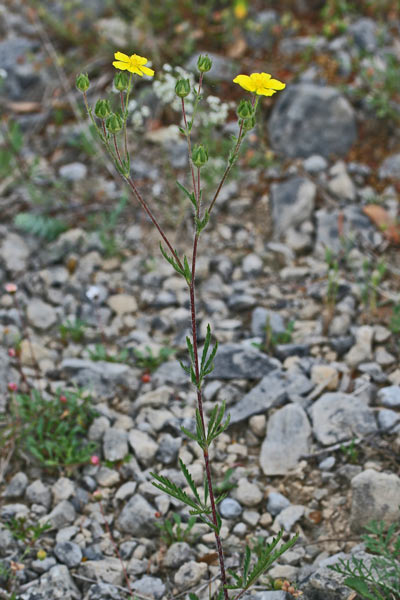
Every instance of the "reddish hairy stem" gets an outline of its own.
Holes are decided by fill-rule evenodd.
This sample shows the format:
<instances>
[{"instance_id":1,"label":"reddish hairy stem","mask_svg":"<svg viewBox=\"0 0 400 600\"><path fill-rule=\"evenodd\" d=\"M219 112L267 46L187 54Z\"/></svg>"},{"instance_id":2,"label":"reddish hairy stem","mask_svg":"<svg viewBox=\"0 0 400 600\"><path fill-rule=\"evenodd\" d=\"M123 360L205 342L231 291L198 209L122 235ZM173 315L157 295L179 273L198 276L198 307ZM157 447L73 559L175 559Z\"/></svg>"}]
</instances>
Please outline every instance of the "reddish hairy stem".
<instances>
[{"instance_id":1,"label":"reddish hairy stem","mask_svg":"<svg viewBox=\"0 0 400 600\"><path fill-rule=\"evenodd\" d=\"M193 185L194 192L196 200L198 200L198 198L199 190L196 191L196 186L194 170L192 159L191 145L190 134L188 130L186 114L185 107L184 98L181 98L182 110L185 128L186 130L186 136L188 148L188 153L190 166L191 170Z\"/></svg>"},{"instance_id":2,"label":"reddish hairy stem","mask_svg":"<svg viewBox=\"0 0 400 600\"><path fill-rule=\"evenodd\" d=\"M232 164L228 164L216 191L212 201L208 210L209 214L210 214L217 199L224 183L234 163L230 163ZM242 123L239 132L237 144L236 144L233 155L237 155L239 151L242 140L243 122Z\"/></svg>"},{"instance_id":3,"label":"reddish hairy stem","mask_svg":"<svg viewBox=\"0 0 400 600\"><path fill-rule=\"evenodd\" d=\"M131 588L129 579L125 565L122 559L117 545L114 539L109 525L104 513L101 501L99 501L99 505L101 514L104 520L105 526L110 540L112 544L117 557L120 561L127 587L132 597L134 597L133 592Z\"/></svg>"},{"instance_id":4,"label":"reddish hairy stem","mask_svg":"<svg viewBox=\"0 0 400 600\"><path fill-rule=\"evenodd\" d=\"M149 217L167 246L179 267L183 270L183 266L179 258L165 234L147 205L147 204L140 193L131 177L125 177L126 180L143 209Z\"/></svg>"}]
</instances>

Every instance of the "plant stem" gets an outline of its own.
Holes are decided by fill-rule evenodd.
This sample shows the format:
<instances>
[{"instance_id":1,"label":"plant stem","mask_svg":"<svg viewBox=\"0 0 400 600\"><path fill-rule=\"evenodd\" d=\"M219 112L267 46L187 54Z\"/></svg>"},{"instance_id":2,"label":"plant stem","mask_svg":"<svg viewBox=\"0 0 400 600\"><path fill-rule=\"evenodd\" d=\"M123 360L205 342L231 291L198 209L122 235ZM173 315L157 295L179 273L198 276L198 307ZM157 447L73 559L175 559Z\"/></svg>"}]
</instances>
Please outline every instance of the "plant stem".
<instances>
[{"instance_id":1,"label":"plant stem","mask_svg":"<svg viewBox=\"0 0 400 600\"><path fill-rule=\"evenodd\" d=\"M222 188L228 175L229 175L240 149L240 147L244 137L243 130L243 123L242 121L240 128L236 145L232 155L232 160L228 164L223 175L213 198L209 207L208 212L210 214Z\"/></svg>"},{"instance_id":2,"label":"plant stem","mask_svg":"<svg viewBox=\"0 0 400 600\"><path fill-rule=\"evenodd\" d=\"M186 136L188 148L188 154L191 172L192 176L193 188L196 200L197 203L199 190L196 191L196 184L194 170L194 166L192 160L190 133L188 129L186 114L185 107L184 98L181 98L182 111L184 122L186 132Z\"/></svg>"},{"instance_id":3,"label":"plant stem","mask_svg":"<svg viewBox=\"0 0 400 600\"><path fill-rule=\"evenodd\" d=\"M197 402L204 435L204 439L206 439L206 431L203 407L198 354L197 328L196 321L195 280L196 264L199 234L195 222L195 230L193 244L192 257L191 278L189 288L191 315L192 338L193 342L194 365L197 387ZM219 561L221 577L225 600L228 600L228 591L225 587L227 583L223 550L221 540L218 531L218 521L209 460L208 446L204 447L203 454L212 512L212 520L216 529L214 531ZM194 171L194 167L191 158L191 154L190 133L187 127L184 102L182 97L182 108L186 130L186 134L188 145L189 158L191 167L194 191L196 199L196 220L198 220L200 215L200 168L197 169L197 187ZM200 80L199 90L200 92L201 78Z\"/></svg>"},{"instance_id":4,"label":"plant stem","mask_svg":"<svg viewBox=\"0 0 400 600\"><path fill-rule=\"evenodd\" d=\"M132 597L133 597L133 592L131 588L129 579L125 565L122 559L117 545L114 539L108 522L105 516L102 505L100 499L99 503L100 511L103 518L108 535L110 540L112 544L117 557L119 559L123 572L127 587Z\"/></svg>"},{"instance_id":5,"label":"plant stem","mask_svg":"<svg viewBox=\"0 0 400 600\"><path fill-rule=\"evenodd\" d=\"M177 254L173 248L167 237L149 208L136 186L132 178L130 176L125 178L126 180L137 199L148 216L158 231L160 235L166 244L171 253L179 267L183 270L183 266Z\"/></svg>"}]
</instances>

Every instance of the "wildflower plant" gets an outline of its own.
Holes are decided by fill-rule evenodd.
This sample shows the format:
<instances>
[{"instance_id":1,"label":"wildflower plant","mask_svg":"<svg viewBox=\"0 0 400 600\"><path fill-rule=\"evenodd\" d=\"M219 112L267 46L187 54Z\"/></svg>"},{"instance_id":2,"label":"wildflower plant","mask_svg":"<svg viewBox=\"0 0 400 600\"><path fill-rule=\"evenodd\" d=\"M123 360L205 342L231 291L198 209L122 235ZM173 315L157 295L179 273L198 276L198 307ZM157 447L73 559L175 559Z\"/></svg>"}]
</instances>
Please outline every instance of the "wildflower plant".
<instances>
[{"instance_id":1,"label":"wildflower plant","mask_svg":"<svg viewBox=\"0 0 400 600\"><path fill-rule=\"evenodd\" d=\"M192 136L203 98L203 80L213 64L208 56L200 56L197 63L198 77L196 83L191 76L181 73L174 83L175 106L180 106L182 120L178 131L186 141L189 159L191 184L188 188L178 181L178 188L191 205L193 216L193 242L191 256L183 255L174 248L148 203L142 195L131 173L131 160L127 134L130 103L134 77L143 75L153 77L155 72L145 65L150 61L135 54L128 56L116 51L113 64L118 70L113 85L119 93L119 106L114 108L108 100L97 101L95 110L89 103L87 94L90 84L87 74L77 76L77 87L82 92L88 115L117 170L161 236L160 250L164 258L186 283L190 302L191 320L191 336L186 338L188 353L188 362L180 364L196 390L197 400L194 432L182 427L183 433L200 447L204 461L204 483L202 489L197 488L188 468L183 461L178 462L188 488L182 489L167 477L152 472L155 487L188 506L190 515L203 521L214 533L220 571L220 586L216 598L228 600L228 590L235 590L234 599L238 599L259 579L286 550L294 545L297 535L283 543L281 531L271 543L267 544L259 556L253 555L250 548L246 546L242 569L240 573L226 569L220 533L222 521L217 509L218 504L228 495L229 490L217 492L211 476L210 449L216 438L229 427L229 416L225 412L225 403L216 404L206 421L203 405L203 384L206 377L213 369L218 343L213 344L211 328L208 324L202 352L199 348L196 313L196 267L199 244L202 233L207 226L220 192L238 158L242 143L247 134L255 125L257 108L260 95L272 96L286 85L263 72L237 76L233 81L252 94L249 99L243 99L237 108L238 132L232 139L231 149L227 157L224 171L214 193L207 199L202 186L202 174L209 160L208 148L203 144L192 144ZM189 594L192 600L198 597L194 594Z\"/></svg>"}]
</instances>

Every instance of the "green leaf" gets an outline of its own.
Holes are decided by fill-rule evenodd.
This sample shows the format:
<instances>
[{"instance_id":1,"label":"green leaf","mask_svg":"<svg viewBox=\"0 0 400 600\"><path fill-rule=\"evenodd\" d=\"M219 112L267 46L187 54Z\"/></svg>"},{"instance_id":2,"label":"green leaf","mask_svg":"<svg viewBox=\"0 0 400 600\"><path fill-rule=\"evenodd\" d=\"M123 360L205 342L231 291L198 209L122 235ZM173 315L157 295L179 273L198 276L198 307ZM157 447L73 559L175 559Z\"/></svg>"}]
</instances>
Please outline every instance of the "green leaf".
<instances>
[{"instance_id":1,"label":"green leaf","mask_svg":"<svg viewBox=\"0 0 400 600\"><path fill-rule=\"evenodd\" d=\"M248 577L246 584L246 590L257 581L259 577L269 569L275 561L297 542L298 534L289 540L278 549L276 548L281 539L283 534L283 530L281 530L271 543L267 545L265 549L261 554Z\"/></svg>"},{"instance_id":2,"label":"green leaf","mask_svg":"<svg viewBox=\"0 0 400 600\"><path fill-rule=\"evenodd\" d=\"M183 269L181 269L173 257L169 256L165 250L164 249L161 243L160 244L160 249L163 256L171 265L178 273L186 278L186 275Z\"/></svg>"},{"instance_id":3,"label":"green leaf","mask_svg":"<svg viewBox=\"0 0 400 600\"><path fill-rule=\"evenodd\" d=\"M183 274L186 280L189 285L191 284L192 276L192 275L186 255L184 257L184 267Z\"/></svg>"},{"instance_id":4,"label":"green leaf","mask_svg":"<svg viewBox=\"0 0 400 600\"><path fill-rule=\"evenodd\" d=\"M195 196L193 192L191 192L178 181L176 181L176 183L178 186L185 194L189 199L193 205L196 210L197 210L197 204Z\"/></svg>"},{"instance_id":5,"label":"green leaf","mask_svg":"<svg viewBox=\"0 0 400 600\"><path fill-rule=\"evenodd\" d=\"M250 563L251 556L251 552L250 548L246 544L244 561L243 568L243 580L246 584Z\"/></svg>"},{"instance_id":6,"label":"green leaf","mask_svg":"<svg viewBox=\"0 0 400 600\"><path fill-rule=\"evenodd\" d=\"M155 478L158 483L152 482L152 485L171 496L181 501L185 504L197 510L203 511L203 508L198 506L196 502L191 499L188 495L175 484L170 480L166 477L151 472L150 474Z\"/></svg>"},{"instance_id":7,"label":"green leaf","mask_svg":"<svg viewBox=\"0 0 400 600\"><path fill-rule=\"evenodd\" d=\"M59 235L68 229L67 225L62 221L58 219L26 212L17 214L14 220L14 223L17 228L41 238L51 241L55 240Z\"/></svg>"},{"instance_id":8,"label":"green leaf","mask_svg":"<svg viewBox=\"0 0 400 600\"><path fill-rule=\"evenodd\" d=\"M197 234L200 234L202 231L207 225L209 221L209 217L210 217L208 210L205 210L205 213L203 219L200 219L196 217L195 220Z\"/></svg>"},{"instance_id":9,"label":"green leaf","mask_svg":"<svg viewBox=\"0 0 400 600\"><path fill-rule=\"evenodd\" d=\"M377 600L377 598L374 594L370 592L367 584L363 581L357 577L347 577L344 581L345 585L346 585L350 588L355 591L364 598L368 600Z\"/></svg>"},{"instance_id":10,"label":"green leaf","mask_svg":"<svg viewBox=\"0 0 400 600\"><path fill-rule=\"evenodd\" d=\"M201 371L202 371L206 360L211 338L211 328L209 324L207 326L207 331L206 335L202 354L201 365Z\"/></svg>"},{"instance_id":11,"label":"green leaf","mask_svg":"<svg viewBox=\"0 0 400 600\"><path fill-rule=\"evenodd\" d=\"M192 364L194 365L195 361L194 348L189 336L186 337L186 342Z\"/></svg>"},{"instance_id":12,"label":"green leaf","mask_svg":"<svg viewBox=\"0 0 400 600\"><path fill-rule=\"evenodd\" d=\"M181 470L194 496L199 504L201 505L201 501L195 484L190 473L187 468L183 461L179 458L179 462Z\"/></svg>"},{"instance_id":13,"label":"green leaf","mask_svg":"<svg viewBox=\"0 0 400 600\"><path fill-rule=\"evenodd\" d=\"M188 437L194 441L198 442L198 440L197 436L184 427L182 425L181 427L181 431Z\"/></svg>"}]
</instances>

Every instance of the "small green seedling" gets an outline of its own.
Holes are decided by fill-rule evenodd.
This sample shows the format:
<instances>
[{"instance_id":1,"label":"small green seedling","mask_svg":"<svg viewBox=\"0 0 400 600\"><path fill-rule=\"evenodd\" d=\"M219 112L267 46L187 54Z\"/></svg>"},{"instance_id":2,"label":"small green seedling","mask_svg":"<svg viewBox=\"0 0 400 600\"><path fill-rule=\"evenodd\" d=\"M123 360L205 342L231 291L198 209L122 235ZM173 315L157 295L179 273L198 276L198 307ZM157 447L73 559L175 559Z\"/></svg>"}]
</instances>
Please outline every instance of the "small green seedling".
<instances>
[{"instance_id":1,"label":"small green seedling","mask_svg":"<svg viewBox=\"0 0 400 600\"><path fill-rule=\"evenodd\" d=\"M135 362L138 367L151 372L155 371L162 363L167 361L175 352L175 350L168 347L164 347L160 349L157 355L153 354L152 349L148 346L146 346L146 353L140 351L136 349L133 349L133 353L135 358Z\"/></svg>"},{"instance_id":2,"label":"small green seedling","mask_svg":"<svg viewBox=\"0 0 400 600\"><path fill-rule=\"evenodd\" d=\"M69 318L64 324L60 325L59 329L62 341L66 343L69 339L77 343L81 342L84 338L85 334L85 329L88 323L78 318L72 321Z\"/></svg>"},{"instance_id":3,"label":"small green seedling","mask_svg":"<svg viewBox=\"0 0 400 600\"><path fill-rule=\"evenodd\" d=\"M91 360L96 361L105 361L115 363L126 363L129 357L129 352L126 348L114 355L109 354L105 346L101 344L96 344L93 350L87 349Z\"/></svg>"},{"instance_id":4,"label":"small green seedling","mask_svg":"<svg viewBox=\"0 0 400 600\"><path fill-rule=\"evenodd\" d=\"M196 517L190 516L185 527L182 521L181 515L177 513L172 513L172 521L167 518L162 522L155 522L155 525L161 530L161 538L167 546L169 546L176 542L188 542L192 541L191 536L191 531L196 522Z\"/></svg>"}]
</instances>

